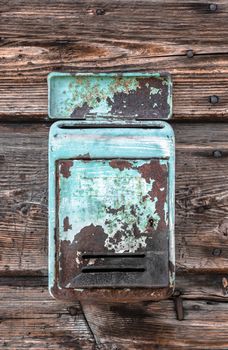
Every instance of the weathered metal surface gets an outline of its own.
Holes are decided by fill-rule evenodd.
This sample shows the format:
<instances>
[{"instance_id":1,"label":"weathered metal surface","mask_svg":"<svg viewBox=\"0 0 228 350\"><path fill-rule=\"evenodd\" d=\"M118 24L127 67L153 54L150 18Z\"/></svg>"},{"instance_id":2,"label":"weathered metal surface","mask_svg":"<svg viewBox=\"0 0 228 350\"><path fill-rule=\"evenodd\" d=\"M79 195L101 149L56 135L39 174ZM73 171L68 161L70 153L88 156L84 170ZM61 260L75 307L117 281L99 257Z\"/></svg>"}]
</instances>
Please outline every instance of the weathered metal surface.
<instances>
[{"instance_id":1,"label":"weathered metal surface","mask_svg":"<svg viewBox=\"0 0 228 350\"><path fill-rule=\"evenodd\" d=\"M156 159L150 160L128 160L115 159L111 160L72 160L70 165L69 161L59 160L57 167L57 171L59 198L58 208L60 251L59 269L60 273L60 285L67 288L100 286L117 287L164 287L168 287L168 247L167 240L168 212L168 195L167 191L168 179L168 161Z\"/></svg>"},{"instance_id":2,"label":"weathered metal surface","mask_svg":"<svg viewBox=\"0 0 228 350\"><path fill-rule=\"evenodd\" d=\"M59 298L71 299L97 298L123 301L152 299L157 300L168 296L173 288L174 276L174 139L171 127L163 122L137 121L112 123L108 122L99 122L99 128L96 122L76 121L56 122L51 129L49 147L49 287L52 294Z\"/></svg>"},{"instance_id":3,"label":"weathered metal surface","mask_svg":"<svg viewBox=\"0 0 228 350\"><path fill-rule=\"evenodd\" d=\"M85 118L104 119L110 118L125 119L170 119L172 112L172 83L169 74L153 73L102 73L98 74L84 73L71 74L67 73L51 73L48 78L49 94L49 117L55 119L81 119Z\"/></svg>"}]
</instances>

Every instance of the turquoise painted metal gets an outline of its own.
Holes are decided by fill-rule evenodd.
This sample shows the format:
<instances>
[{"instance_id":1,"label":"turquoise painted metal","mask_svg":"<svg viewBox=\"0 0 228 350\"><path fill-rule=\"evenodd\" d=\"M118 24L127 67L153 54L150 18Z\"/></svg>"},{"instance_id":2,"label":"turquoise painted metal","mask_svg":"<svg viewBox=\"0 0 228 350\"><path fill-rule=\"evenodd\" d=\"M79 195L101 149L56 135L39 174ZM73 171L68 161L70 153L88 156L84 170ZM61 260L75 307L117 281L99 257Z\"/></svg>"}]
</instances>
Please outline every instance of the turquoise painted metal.
<instances>
[{"instance_id":1,"label":"turquoise painted metal","mask_svg":"<svg viewBox=\"0 0 228 350\"><path fill-rule=\"evenodd\" d=\"M81 119L91 117L96 117L96 120L109 118L114 119L130 119L134 118L139 119L169 119L172 114L172 82L169 74L153 73L101 73L97 74L85 73L70 74L62 73L51 73L48 78L49 92L49 117L53 119Z\"/></svg>"},{"instance_id":2,"label":"turquoise painted metal","mask_svg":"<svg viewBox=\"0 0 228 350\"><path fill-rule=\"evenodd\" d=\"M49 289L51 294L57 298L70 300L85 299L97 299L123 301L150 300L159 300L167 297L172 293L174 286L174 267L175 263L174 236L174 191L175 175L174 171L175 157L174 135L171 126L163 121L147 120L124 119L124 113L120 119L105 120L98 111L96 115L90 115L84 120L68 120L55 122L50 129L49 142ZM53 112L59 109L60 105L49 107ZM134 74L130 85L134 86ZM58 101L56 90L54 100ZM49 89L53 88L49 80ZM49 90L49 97L53 93Z\"/></svg>"}]
</instances>

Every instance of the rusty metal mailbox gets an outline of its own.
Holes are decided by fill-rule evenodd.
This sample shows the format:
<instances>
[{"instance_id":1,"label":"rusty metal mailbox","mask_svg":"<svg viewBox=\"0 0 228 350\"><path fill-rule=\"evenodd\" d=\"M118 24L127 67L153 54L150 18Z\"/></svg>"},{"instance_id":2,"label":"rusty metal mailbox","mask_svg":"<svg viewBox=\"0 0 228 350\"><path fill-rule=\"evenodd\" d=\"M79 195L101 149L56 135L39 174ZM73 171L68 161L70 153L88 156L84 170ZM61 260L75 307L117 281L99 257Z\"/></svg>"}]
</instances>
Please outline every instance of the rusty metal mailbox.
<instances>
[{"instance_id":1,"label":"rusty metal mailbox","mask_svg":"<svg viewBox=\"0 0 228 350\"><path fill-rule=\"evenodd\" d=\"M161 119L169 119L172 111L172 86L169 74L135 73L121 74L79 74L51 73L48 78L49 92L49 118L59 119L50 128L49 143L49 290L54 297L67 300L88 299L120 301L158 300L168 297L172 292L174 285L174 135L171 126Z\"/></svg>"}]
</instances>

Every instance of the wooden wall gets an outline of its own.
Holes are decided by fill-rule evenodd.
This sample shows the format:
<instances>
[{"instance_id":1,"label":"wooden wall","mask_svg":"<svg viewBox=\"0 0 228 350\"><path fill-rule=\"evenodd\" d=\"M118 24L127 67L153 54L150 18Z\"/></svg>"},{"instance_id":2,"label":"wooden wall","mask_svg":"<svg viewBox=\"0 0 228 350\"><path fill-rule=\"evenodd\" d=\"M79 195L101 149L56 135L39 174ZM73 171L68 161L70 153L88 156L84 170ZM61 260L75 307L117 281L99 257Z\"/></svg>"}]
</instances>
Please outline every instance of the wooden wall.
<instances>
[{"instance_id":1,"label":"wooden wall","mask_svg":"<svg viewBox=\"0 0 228 350\"><path fill-rule=\"evenodd\" d=\"M0 0L0 205L0 348L5 349L148 350L203 350L228 350L228 102L228 0L216 0L217 8L208 1L110 0L38 0ZM176 248L177 270L176 297L157 303L148 302L135 304L64 303L55 301L47 293L47 142L50 123L47 118L47 93L46 76L51 71L164 71L171 72L174 83L174 119L172 123L176 133ZM209 103L212 95L220 97L217 104Z\"/></svg>"}]
</instances>

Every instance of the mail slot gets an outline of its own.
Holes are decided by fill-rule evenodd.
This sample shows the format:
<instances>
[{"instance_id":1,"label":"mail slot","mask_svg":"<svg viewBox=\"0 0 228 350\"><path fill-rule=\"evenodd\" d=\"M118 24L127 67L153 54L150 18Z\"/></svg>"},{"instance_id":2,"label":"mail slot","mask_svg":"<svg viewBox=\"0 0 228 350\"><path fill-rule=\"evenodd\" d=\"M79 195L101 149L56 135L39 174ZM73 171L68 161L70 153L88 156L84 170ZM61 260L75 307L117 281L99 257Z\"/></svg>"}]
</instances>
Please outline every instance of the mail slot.
<instances>
[{"instance_id":1,"label":"mail slot","mask_svg":"<svg viewBox=\"0 0 228 350\"><path fill-rule=\"evenodd\" d=\"M49 138L49 291L56 298L70 300L90 299L119 301L158 300L166 298L171 294L174 286L174 134L170 125L158 118L168 119L171 115L172 83L169 75L151 74L69 74L53 73L48 77L49 91L49 118L60 119L51 126Z\"/></svg>"}]
</instances>

